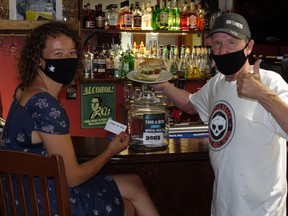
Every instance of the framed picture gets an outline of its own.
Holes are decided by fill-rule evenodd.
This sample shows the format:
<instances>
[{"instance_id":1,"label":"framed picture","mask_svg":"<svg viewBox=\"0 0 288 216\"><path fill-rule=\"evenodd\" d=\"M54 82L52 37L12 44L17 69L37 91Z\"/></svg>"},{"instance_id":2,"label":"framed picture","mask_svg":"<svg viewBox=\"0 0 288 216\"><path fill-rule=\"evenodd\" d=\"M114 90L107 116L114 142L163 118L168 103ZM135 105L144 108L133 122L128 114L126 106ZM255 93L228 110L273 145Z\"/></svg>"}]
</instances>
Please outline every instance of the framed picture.
<instances>
[{"instance_id":1,"label":"framed picture","mask_svg":"<svg viewBox=\"0 0 288 216\"><path fill-rule=\"evenodd\" d=\"M50 19L57 20L61 20L63 19L62 12L62 0L9 0L9 19L12 20L45 20Z\"/></svg>"},{"instance_id":2,"label":"framed picture","mask_svg":"<svg viewBox=\"0 0 288 216\"><path fill-rule=\"evenodd\" d=\"M77 96L77 85L73 84L73 85L71 84L66 90L66 99L69 100L76 100Z\"/></svg>"},{"instance_id":3,"label":"framed picture","mask_svg":"<svg viewBox=\"0 0 288 216\"><path fill-rule=\"evenodd\" d=\"M108 120L115 120L115 84L99 83L82 83L81 86L81 128L104 128Z\"/></svg>"}]
</instances>

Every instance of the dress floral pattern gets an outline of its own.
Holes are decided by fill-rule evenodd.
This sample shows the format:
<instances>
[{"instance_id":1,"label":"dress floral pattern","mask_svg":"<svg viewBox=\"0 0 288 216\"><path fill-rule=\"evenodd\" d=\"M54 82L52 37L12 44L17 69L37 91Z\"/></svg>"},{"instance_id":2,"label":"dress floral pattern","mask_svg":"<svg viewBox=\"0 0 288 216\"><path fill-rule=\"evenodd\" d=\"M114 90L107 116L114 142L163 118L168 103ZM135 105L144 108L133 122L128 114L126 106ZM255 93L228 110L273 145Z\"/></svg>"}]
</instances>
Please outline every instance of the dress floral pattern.
<instances>
[{"instance_id":1,"label":"dress floral pattern","mask_svg":"<svg viewBox=\"0 0 288 216\"><path fill-rule=\"evenodd\" d=\"M7 149L33 153L43 155L47 155L47 152L43 143L32 144L31 139L32 130L50 134L65 134L69 133L70 126L68 118L66 113L59 101L46 92L40 92L31 97L24 107L18 104L14 94L14 99L10 108L3 133L2 142L2 148ZM124 214L123 200L122 199L118 188L115 182L111 176L104 176L96 175L88 181L83 184L73 188L69 188L72 213L75 216L82 216L89 215L104 216L115 215L120 216ZM49 182L51 190L50 198L53 204L55 202L55 195L52 190L54 186L52 181ZM57 216L57 208L56 205L52 207L54 215Z\"/></svg>"}]
</instances>

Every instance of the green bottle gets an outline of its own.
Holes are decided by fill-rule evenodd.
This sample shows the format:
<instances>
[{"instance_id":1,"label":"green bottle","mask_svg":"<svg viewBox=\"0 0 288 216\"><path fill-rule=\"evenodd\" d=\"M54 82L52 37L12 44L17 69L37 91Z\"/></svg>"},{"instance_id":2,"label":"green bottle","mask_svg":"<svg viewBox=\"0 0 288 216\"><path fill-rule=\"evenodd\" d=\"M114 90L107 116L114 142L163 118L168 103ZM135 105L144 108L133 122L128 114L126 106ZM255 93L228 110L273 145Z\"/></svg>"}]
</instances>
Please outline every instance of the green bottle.
<instances>
[{"instance_id":1,"label":"green bottle","mask_svg":"<svg viewBox=\"0 0 288 216\"><path fill-rule=\"evenodd\" d=\"M120 47L115 47L115 55L113 61L114 59L114 78L121 78L122 76L122 62L121 58L122 59L121 55L122 49L121 51Z\"/></svg>"},{"instance_id":2,"label":"green bottle","mask_svg":"<svg viewBox=\"0 0 288 216\"><path fill-rule=\"evenodd\" d=\"M175 31L179 31L180 29L180 11L179 9L177 0L173 0L171 8L171 16L170 16L172 20L171 21L171 30Z\"/></svg>"},{"instance_id":3,"label":"green bottle","mask_svg":"<svg viewBox=\"0 0 288 216\"><path fill-rule=\"evenodd\" d=\"M125 78L129 72L129 57L127 53L123 53L122 60L122 68L121 72L122 74L121 73L122 78Z\"/></svg>"},{"instance_id":4,"label":"green bottle","mask_svg":"<svg viewBox=\"0 0 288 216\"><path fill-rule=\"evenodd\" d=\"M187 46L183 45L181 47L180 59L179 63L180 67L180 72L181 70L183 75L186 79L188 75L188 70L189 66L185 53L186 55L185 51L186 53L186 47Z\"/></svg>"},{"instance_id":5,"label":"green bottle","mask_svg":"<svg viewBox=\"0 0 288 216\"><path fill-rule=\"evenodd\" d=\"M128 54L129 68L129 72L134 70L135 57L134 56L132 53L131 49L129 47Z\"/></svg>"},{"instance_id":6,"label":"green bottle","mask_svg":"<svg viewBox=\"0 0 288 216\"><path fill-rule=\"evenodd\" d=\"M125 54L123 54L122 59L122 78L125 78L130 71L134 70L134 57L131 53L131 50L129 46Z\"/></svg>"},{"instance_id":7,"label":"green bottle","mask_svg":"<svg viewBox=\"0 0 288 216\"><path fill-rule=\"evenodd\" d=\"M178 52L176 47L174 46L176 45L171 45L169 57L170 72L173 76L177 76L178 66L177 58Z\"/></svg>"},{"instance_id":8,"label":"green bottle","mask_svg":"<svg viewBox=\"0 0 288 216\"><path fill-rule=\"evenodd\" d=\"M168 0L167 7L169 12L168 13L168 30L172 30L174 21L175 19L173 11L171 5L171 0Z\"/></svg>"},{"instance_id":9,"label":"green bottle","mask_svg":"<svg viewBox=\"0 0 288 216\"><path fill-rule=\"evenodd\" d=\"M160 25L159 29L162 30L168 30L168 24L169 10L166 6L166 0L163 0L163 5L160 11L159 19L160 23Z\"/></svg>"},{"instance_id":10,"label":"green bottle","mask_svg":"<svg viewBox=\"0 0 288 216\"><path fill-rule=\"evenodd\" d=\"M160 28L160 8L158 4L156 4L154 10L153 8L152 17L152 26L153 30L159 30Z\"/></svg>"}]
</instances>

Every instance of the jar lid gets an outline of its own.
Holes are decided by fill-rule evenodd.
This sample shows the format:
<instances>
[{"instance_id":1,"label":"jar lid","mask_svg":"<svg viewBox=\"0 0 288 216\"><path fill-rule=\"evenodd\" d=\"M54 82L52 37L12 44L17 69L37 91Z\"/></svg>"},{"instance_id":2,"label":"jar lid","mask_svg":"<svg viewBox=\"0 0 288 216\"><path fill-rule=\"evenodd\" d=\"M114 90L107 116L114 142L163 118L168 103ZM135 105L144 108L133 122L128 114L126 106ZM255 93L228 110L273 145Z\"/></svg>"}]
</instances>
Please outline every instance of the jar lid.
<instances>
[{"instance_id":1,"label":"jar lid","mask_svg":"<svg viewBox=\"0 0 288 216\"><path fill-rule=\"evenodd\" d=\"M140 97L133 101L134 102L130 105L133 107L140 107L157 106L164 106L164 104L162 104L160 99L157 97L156 97L154 92L150 91L144 91Z\"/></svg>"}]
</instances>

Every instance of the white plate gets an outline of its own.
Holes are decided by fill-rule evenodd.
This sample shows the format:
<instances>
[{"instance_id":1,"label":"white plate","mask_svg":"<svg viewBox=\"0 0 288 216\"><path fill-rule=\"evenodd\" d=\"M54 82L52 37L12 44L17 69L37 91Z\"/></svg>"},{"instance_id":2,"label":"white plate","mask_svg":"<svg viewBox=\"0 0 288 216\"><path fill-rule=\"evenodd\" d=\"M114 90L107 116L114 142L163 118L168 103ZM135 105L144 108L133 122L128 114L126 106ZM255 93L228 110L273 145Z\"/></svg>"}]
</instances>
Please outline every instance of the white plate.
<instances>
[{"instance_id":1,"label":"white plate","mask_svg":"<svg viewBox=\"0 0 288 216\"><path fill-rule=\"evenodd\" d=\"M147 81L135 79L133 75L137 75L139 71L135 70L133 71L132 71L127 74L127 78L130 80L137 82L144 83L152 84L155 83L159 83L168 81L173 78L173 76L170 72L163 70L161 71L162 75L162 76L154 81Z\"/></svg>"}]
</instances>

